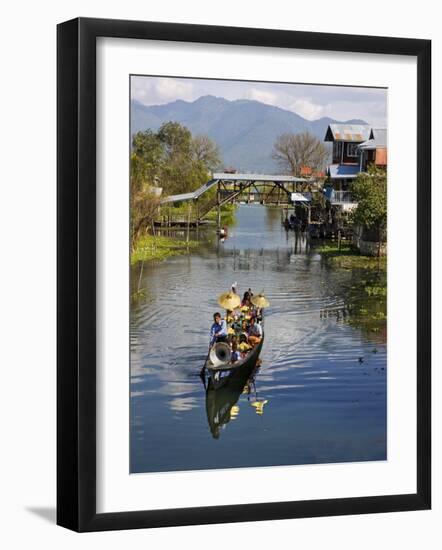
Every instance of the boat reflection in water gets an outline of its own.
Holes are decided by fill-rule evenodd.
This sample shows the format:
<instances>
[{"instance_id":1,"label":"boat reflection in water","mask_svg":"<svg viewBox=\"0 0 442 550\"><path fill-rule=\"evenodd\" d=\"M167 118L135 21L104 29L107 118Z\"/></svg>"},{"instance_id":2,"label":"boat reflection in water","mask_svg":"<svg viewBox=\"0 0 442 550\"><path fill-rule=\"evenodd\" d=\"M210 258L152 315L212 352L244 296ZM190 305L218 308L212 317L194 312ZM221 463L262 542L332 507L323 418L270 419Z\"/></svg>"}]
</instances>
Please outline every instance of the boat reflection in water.
<instances>
[{"instance_id":1,"label":"boat reflection in water","mask_svg":"<svg viewBox=\"0 0 442 550\"><path fill-rule=\"evenodd\" d=\"M213 438L218 439L220 436L220 430L237 417L239 412L239 407L237 403L242 394L247 395L247 399L250 404L258 415L262 415L264 406L269 401L258 399L256 389L255 378L259 371L261 361L259 360L246 370L240 369L234 376L230 377L227 383L221 387L215 388L211 382L211 379L203 376L203 381L206 391L206 412L210 430Z\"/></svg>"}]
</instances>

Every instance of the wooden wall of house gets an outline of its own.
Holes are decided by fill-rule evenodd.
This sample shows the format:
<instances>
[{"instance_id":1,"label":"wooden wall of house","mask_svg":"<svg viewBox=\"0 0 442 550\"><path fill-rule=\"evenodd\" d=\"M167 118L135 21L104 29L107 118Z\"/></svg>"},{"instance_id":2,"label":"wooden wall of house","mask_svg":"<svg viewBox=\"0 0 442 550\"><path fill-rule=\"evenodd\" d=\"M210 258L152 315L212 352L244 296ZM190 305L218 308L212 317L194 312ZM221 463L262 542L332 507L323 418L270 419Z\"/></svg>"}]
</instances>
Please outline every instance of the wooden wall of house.
<instances>
[{"instance_id":1,"label":"wooden wall of house","mask_svg":"<svg viewBox=\"0 0 442 550\"><path fill-rule=\"evenodd\" d=\"M341 162L341 152L342 142L335 142L333 143L332 162L334 164L340 164Z\"/></svg>"},{"instance_id":2,"label":"wooden wall of house","mask_svg":"<svg viewBox=\"0 0 442 550\"><path fill-rule=\"evenodd\" d=\"M359 152L357 156L349 156L347 153L347 147L349 143L356 143L354 142L335 142L333 149L333 164L342 164L340 163L349 164L359 164L360 160ZM342 156L340 152L340 147L344 147L344 153ZM336 147L335 143L341 145Z\"/></svg>"},{"instance_id":3,"label":"wooden wall of house","mask_svg":"<svg viewBox=\"0 0 442 550\"><path fill-rule=\"evenodd\" d=\"M360 156L359 150L357 156L349 156L347 153L347 148L350 144L349 142L345 142L344 144L344 148L343 163L348 164L359 164L360 160ZM351 142L354 143L356 142Z\"/></svg>"},{"instance_id":4,"label":"wooden wall of house","mask_svg":"<svg viewBox=\"0 0 442 550\"><path fill-rule=\"evenodd\" d=\"M387 164L387 149L385 148L377 148L376 151L375 159L375 164L378 166L386 166Z\"/></svg>"}]
</instances>

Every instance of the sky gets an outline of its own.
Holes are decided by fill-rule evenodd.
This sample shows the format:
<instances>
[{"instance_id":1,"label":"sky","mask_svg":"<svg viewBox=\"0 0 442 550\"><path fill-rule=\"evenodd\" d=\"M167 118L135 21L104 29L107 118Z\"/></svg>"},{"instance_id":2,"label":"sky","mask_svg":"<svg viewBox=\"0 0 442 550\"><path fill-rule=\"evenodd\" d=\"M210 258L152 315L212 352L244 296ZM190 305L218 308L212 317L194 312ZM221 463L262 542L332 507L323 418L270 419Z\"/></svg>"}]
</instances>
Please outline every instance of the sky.
<instances>
[{"instance_id":1,"label":"sky","mask_svg":"<svg viewBox=\"0 0 442 550\"><path fill-rule=\"evenodd\" d=\"M387 90L383 89L302 84L289 84L243 81L210 80L187 78L132 76L131 81L132 98L146 105L156 105L168 103L177 100L193 101L204 95L212 95L230 100L243 99L255 100L294 112L309 120L314 120L326 116L342 121L353 119L362 119L376 127L387 127Z\"/></svg>"}]
</instances>

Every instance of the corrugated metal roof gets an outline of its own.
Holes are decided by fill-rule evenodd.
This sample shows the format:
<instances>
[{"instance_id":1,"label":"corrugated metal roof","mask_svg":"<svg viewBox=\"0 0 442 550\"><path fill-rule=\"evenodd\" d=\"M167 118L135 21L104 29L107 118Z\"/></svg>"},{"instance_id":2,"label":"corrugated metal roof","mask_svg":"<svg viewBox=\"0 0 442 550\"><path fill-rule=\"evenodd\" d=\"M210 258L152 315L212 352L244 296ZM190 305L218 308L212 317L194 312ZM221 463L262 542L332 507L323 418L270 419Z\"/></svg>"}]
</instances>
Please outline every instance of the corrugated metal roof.
<instances>
[{"instance_id":1,"label":"corrugated metal roof","mask_svg":"<svg viewBox=\"0 0 442 550\"><path fill-rule=\"evenodd\" d=\"M372 150L376 148L375 141L374 139L370 139L366 141L365 141L358 146L360 150Z\"/></svg>"},{"instance_id":2,"label":"corrugated metal roof","mask_svg":"<svg viewBox=\"0 0 442 550\"><path fill-rule=\"evenodd\" d=\"M192 200L196 199L218 182L218 179L211 179L205 184L196 190L192 192L184 193L183 194L171 195L162 199L161 203L167 203L183 201Z\"/></svg>"},{"instance_id":3,"label":"corrugated metal roof","mask_svg":"<svg viewBox=\"0 0 442 550\"><path fill-rule=\"evenodd\" d=\"M251 181L262 182L266 181L273 182L302 182L306 179L288 175L270 175L266 174L246 173L214 173L213 178L217 180L228 181Z\"/></svg>"},{"instance_id":4,"label":"corrugated metal roof","mask_svg":"<svg viewBox=\"0 0 442 550\"><path fill-rule=\"evenodd\" d=\"M359 145L359 148L364 150L377 149L383 149L387 148L387 129L383 128L373 128L370 133L370 138Z\"/></svg>"},{"instance_id":5,"label":"corrugated metal roof","mask_svg":"<svg viewBox=\"0 0 442 550\"><path fill-rule=\"evenodd\" d=\"M374 138L376 145L377 148L387 148L388 137L388 133L386 128L372 128L370 138Z\"/></svg>"},{"instance_id":6,"label":"corrugated metal roof","mask_svg":"<svg viewBox=\"0 0 442 550\"><path fill-rule=\"evenodd\" d=\"M291 201L294 202L310 202L312 198L308 198L305 194L299 193L293 193L292 191L291 196Z\"/></svg>"},{"instance_id":7,"label":"corrugated metal roof","mask_svg":"<svg viewBox=\"0 0 442 550\"><path fill-rule=\"evenodd\" d=\"M360 170L358 165L347 165L333 164L328 167L328 172L331 179L353 179L356 177Z\"/></svg>"},{"instance_id":8,"label":"corrugated metal roof","mask_svg":"<svg viewBox=\"0 0 442 550\"><path fill-rule=\"evenodd\" d=\"M337 141L360 142L367 140L370 136L370 131L371 129L369 125L343 124L336 123L338 124L330 124L327 129L324 141Z\"/></svg>"}]
</instances>

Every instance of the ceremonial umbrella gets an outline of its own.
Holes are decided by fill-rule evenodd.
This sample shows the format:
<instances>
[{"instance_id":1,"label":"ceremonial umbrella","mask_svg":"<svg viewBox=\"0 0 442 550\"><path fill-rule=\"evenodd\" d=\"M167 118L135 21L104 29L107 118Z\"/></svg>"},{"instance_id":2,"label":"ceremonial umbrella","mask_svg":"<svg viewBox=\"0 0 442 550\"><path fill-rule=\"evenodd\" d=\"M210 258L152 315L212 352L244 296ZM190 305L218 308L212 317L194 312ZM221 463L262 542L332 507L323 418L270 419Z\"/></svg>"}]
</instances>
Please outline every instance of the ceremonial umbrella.
<instances>
[{"instance_id":1,"label":"ceremonial umbrella","mask_svg":"<svg viewBox=\"0 0 442 550\"><path fill-rule=\"evenodd\" d=\"M257 307L259 308L263 308L267 307L271 304L270 303L264 295L265 294L260 293L260 294L255 295L251 298L251 302Z\"/></svg>"},{"instance_id":2,"label":"ceremonial umbrella","mask_svg":"<svg viewBox=\"0 0 442 550\"><path fill-rule=\"evenodd\" d=\"M235 293L231 291L221 294L218 298L218 302L220 306L227 310L232 310L240 306L241 302L240 297Z\"/></svg>"}]
</instances>

